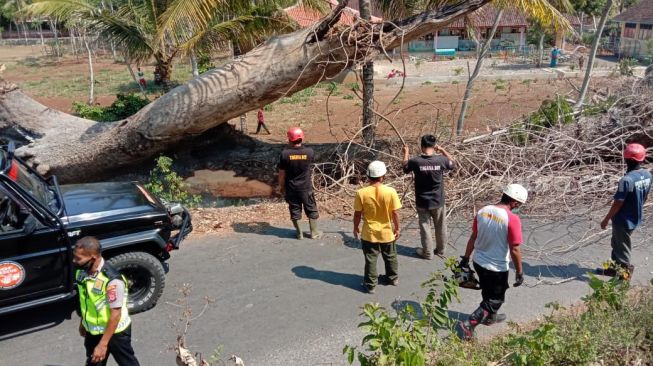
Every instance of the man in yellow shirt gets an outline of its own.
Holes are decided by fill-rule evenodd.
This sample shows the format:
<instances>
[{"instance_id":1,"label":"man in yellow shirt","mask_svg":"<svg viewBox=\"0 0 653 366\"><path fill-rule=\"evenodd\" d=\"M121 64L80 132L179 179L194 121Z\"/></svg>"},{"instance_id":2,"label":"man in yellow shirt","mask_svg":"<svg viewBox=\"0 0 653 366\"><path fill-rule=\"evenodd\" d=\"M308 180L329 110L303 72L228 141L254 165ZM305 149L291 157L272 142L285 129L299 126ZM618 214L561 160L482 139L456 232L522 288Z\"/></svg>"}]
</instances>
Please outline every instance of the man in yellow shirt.
<instances>
[{"instance_id":1,"label":"man in yellow shirt","mask_svg":"<svg viewBox=\"0 0 653 366\"><path fill-rule=\"evenodd\" d=\"M385 164L380 161L373 161L368 165L367 174L370 181L370 185L357 191L354 206L354 224L353 233L356 239L360 237L365 258L365 272L363 284L369 294L374 294L378 279L376 263L379 253L381 254L385 265L386 276L389 284L398 286L398 265L395 241L400 236L400 227L398 211L402 206L397 193L394 189L383 184L387 170ZM362 232L358 229L362 218L363 223Z\"/></svg>"}]
</instances>

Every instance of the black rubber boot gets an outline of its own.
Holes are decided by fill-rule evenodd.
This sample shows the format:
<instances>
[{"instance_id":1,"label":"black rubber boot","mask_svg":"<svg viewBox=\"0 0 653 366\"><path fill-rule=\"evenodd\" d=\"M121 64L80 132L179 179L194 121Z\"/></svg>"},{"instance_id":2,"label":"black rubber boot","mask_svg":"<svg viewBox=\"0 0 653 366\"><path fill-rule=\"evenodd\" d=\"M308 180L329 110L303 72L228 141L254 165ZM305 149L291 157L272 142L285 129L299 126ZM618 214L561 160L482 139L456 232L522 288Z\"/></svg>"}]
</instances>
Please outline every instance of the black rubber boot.
<instances>
[{"instance_id":1,"label":"black rubber boot","mask_svg":"<svg viewBox=\"0 0 653 366\"><path fill-rule=\"evenodd\" d=\"M317 223L317 219L309 219L309 223L311 235L312 240L313 239L319 239L322 237L323 233L323 232L318 230Z\"/></svg>"},{"instance_id":2,"label":"black rubber boot","mask_svg":"<svg viewBox=\"0 0 653 366\"><path fill-rule=\"evenodd\" d=\"M484 324L490 316L490 313L482 308L483 307L478 307L470 316L467 320L463 321L459 321L456 325L455 329L460 339L465 340L470 340L474 338L474 331L476 327L480 324Z\"/></svg>"},{"instance_id":3,"label":"black rubber boot","mask_svg":"<svg viewBox=\"0 0 653 366\"><path fill-rule=\"evenodd\" d=\"M294 226L296 230L296 238L300 240L303 239L303 233L300 224L298 220L292 220Z\"/></svg>"}]
</instances>

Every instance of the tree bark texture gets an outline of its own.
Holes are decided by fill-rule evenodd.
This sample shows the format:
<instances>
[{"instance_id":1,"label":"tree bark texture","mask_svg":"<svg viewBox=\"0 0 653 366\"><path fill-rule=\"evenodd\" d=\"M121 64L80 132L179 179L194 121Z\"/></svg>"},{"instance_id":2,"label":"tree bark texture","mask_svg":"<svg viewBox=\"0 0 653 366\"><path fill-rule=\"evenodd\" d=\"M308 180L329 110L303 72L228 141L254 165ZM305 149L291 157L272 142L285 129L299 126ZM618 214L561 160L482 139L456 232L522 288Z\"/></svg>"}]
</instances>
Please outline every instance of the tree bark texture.
<instances>
[{"instance_id":1,"label":"tree bark texture","mask_svg":"<svg viewBox=\"0 0 653 366\"><path fill-rule=\"evenodd\" d=\"M574 107L579 110L584 103L591 79L591 75L593 68L598 48L600 44L600 40L611 9L614 3L614 0L607 0L604 8L597 28L595 34L591 49L588 58L583 82L580 90L578 99Z\"/></svg>"},{"instance_id":2,"label":"tree bark texture","mask_svg":"<svg viewBox=\"0 0 653 366\"><path fill-rule=\"evenodd\" d=\"M91 105L95 102L94 93L94 85L95 81L94 77L93 62L92 52L86 35L85 34L83 40L85 47L87 51L89 71L90 84L89 89L89 93L88 104Z\"/></svg>"},{"instance_id":3,"label":"tree bark texture","mask_svg":"<svg viewBox=\"0 0 653 366\"><path fill-rule=\"evenodd\" d=\"M17 149L17 155L25 159L43 174L56 174L62 182L91 181L101 179L121 168L143 161L247 112L258 108L340 73L344 70L367 61L387 50L399 47L402 41L406 42L427 33L435 31L490 2L490 0L467 0L390 23L372 26L364 21L351 26L337 25L338 20L348 1L343 1L326 17L311 27L270 39L238 60L219 68L214 69L175 88L127 119L110 123L97 123L72 116L46 107L33 100L13 85L0 81L0 134L20 138L25 145Z\"/></svg>"},{"instance_id":4,"label":"tree bark texture","mask_svg":"<svg viewBox=\"0 0 653 366\"><path fill-rule=\"evenodd\" d=\"M469 77L466 87L456 128L456 134L461 135L463 131L465 119L469 104L469 100L472 92L474 83L478 76L482 67L483 61L489 51L491 46L491 42L494 38L502 16L504 11L501 8L497 13L491 31L481 50L473 72Z\"/></svg>"},{"instance_id":5,"label":"tree bark texture","mask_svg":"<svg viewBox=\"0 0 653 366\"><path fill-rule=\"evenodd\" d=\"M538 68L541 68L543 64L544 44L546 34L543 29L542 31L539 38L538 51L539 52L538 57Z\"/></svg>"},{"instance_id":6,"label":"tree bark texture","mask_svg":"<svg viewBox=\"0 0 653 366\"><path fill-rule=\"evenodd\" d=\"M375 116L373 112L374 108L374 66L373 61L370 60L363 65L362 70L363 97L362 118L362 127L366 128L362 131L364 143L368 146L373 146L375 138ZM371 21L371 7L370 0L359 0L359 6L361 18L366 21Z\"/></svg>"}]
</instances>

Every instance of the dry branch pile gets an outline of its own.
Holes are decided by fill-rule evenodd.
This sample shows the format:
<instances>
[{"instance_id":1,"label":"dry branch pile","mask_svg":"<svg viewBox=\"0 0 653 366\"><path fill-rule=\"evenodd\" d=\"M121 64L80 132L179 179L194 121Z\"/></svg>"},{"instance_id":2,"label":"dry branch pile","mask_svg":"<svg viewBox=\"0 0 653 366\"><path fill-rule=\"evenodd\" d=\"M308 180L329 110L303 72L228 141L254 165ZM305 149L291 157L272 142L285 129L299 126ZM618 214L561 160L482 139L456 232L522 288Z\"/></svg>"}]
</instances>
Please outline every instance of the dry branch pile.
<instances>
[{"instance_id":1,"label":"dry branch pile","mask_svg":"<svg viewBox=\"0 0 653 366\"><path fill-rule=\"evenodd\" d=\"M553 216L581 209L591 211L596 207L606 205L625 169L621 155L624 143L636 141L653 147L653 89L647 79L636 81L622 88L613 95L597 94L596 99L607 112L592 116L579 116L573 124L561 124L548 128L525 128L514 125L507 129L479 138L445 144L446 149L457 159L459 168L450 174L447 180L447 200L449 215L470 217L479 206L496 200L501 187L511 182L524 184L529 190L530 196L525 210L533 216ZM359 141L360 131L350 134L351 138L341 143L329 162L316 165L314 183L317 191L321 193L324 203L351 209L354 193L363 184L365 168L370 159L384 160L390 168L385 183L397 189L405 205L413 205L414 199L411 176L402 174L400 159L401 140L416 141L421 130L416 128L393 141L378 142L374 149L363 146ZM396 115L392 118L379 123L391 122L402 115Z\"/></svg>"}]
</instances>

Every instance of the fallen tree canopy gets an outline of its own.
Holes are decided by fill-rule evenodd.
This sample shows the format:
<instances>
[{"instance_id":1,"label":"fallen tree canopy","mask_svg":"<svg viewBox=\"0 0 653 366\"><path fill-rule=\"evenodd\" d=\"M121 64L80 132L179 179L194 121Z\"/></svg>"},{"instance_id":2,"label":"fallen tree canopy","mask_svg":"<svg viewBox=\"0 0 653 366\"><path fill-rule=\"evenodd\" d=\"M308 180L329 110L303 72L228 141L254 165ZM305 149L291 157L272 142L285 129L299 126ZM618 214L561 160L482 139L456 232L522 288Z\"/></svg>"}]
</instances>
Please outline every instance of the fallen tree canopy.
<instances>
[{"instance_id":1,"label":"fallen tree canopy","mask_svg":"<svg viewBox=\"0 0 653 366\"><path fill-rule=\"evenodd\" d=\"M360 21L351 26L336 24L348 1L343 1L326 17L314 26L288 34L272 38L238 60L208 72L172 90L127 119L110 123L99 123L75 117L43 106L25 94L16 86L0 80L0 134L26 143L16 153L43 174L56 174L62 182L73 182L97 180L116 172L119 168L135 164L173 147L192 137L197 136L231 119L322 81L334 77L344 70L384 53L424 34L439 29L490 2L492 0L466 0L422 13L399 21L376 24Z\"/></svg>"}]
</instances>

